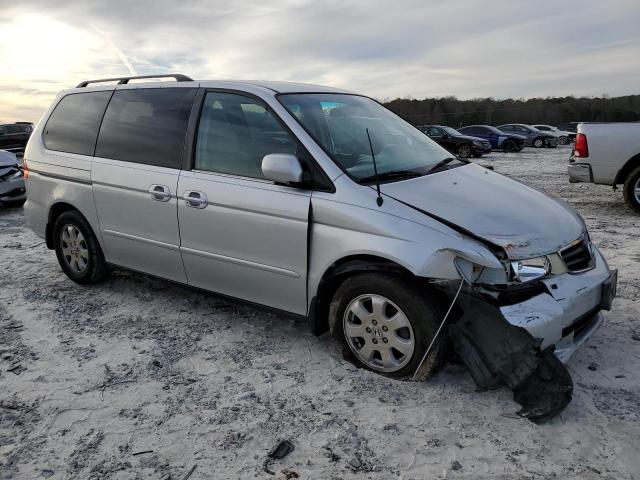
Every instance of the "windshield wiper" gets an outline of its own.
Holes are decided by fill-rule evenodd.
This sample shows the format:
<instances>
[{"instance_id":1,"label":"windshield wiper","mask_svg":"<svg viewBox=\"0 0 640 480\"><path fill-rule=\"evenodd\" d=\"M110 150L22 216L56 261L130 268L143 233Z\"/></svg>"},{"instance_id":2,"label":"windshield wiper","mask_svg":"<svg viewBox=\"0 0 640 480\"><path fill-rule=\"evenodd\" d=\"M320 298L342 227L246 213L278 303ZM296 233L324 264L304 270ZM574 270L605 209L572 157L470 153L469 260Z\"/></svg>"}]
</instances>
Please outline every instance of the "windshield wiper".
<instances>
[{"instance_id":1,"label":"windshield wiper","mask_svg":"<svg viewBox=\"0 0 640 480\"><path fill-rule=\"evenodd\" d=\"M456 160L460 161L460 160L454 157L447 157L439 162L431 168L428 170L427 174L431 173L435 173L435 172L448 164L452 161Z\"/></svg>"},{"instance_id":2,"label":"windshield wiper","mask_svg":"<svg viewBox=\"0 0 640 480\"><path fill-rule=\"evenodd\" d=\"M424 174L415 171L407 170L393 170L380 173L376 176L375 174L358 179L358 183L364 183L369 182L376 181L376 178L381 181L386 180L397 180L405 178L413 178L418 177Z\"/></svg>"}]
</instances>

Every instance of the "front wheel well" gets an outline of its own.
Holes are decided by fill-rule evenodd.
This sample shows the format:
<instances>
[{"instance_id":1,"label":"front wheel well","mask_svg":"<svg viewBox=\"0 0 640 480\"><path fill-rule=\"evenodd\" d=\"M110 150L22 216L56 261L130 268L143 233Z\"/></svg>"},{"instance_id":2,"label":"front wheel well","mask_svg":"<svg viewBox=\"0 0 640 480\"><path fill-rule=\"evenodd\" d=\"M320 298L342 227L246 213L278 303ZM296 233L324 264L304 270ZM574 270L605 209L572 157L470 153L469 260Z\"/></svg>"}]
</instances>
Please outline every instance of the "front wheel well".
<instances>
[{"instance_id":1,"label":"front wheel well","mask_svg":"<svg viewBox=\"0 0 640 480\"><path fill-rule=\"evenodd\" d=\"M81 214L75 207L70 204L64 202L60 202L51 206L49 213L45 231L46 247L52 250L54 247L53 232L53 228L57 219L65 212L74 210L79 212Z\"/></svg>"},{"instance_id":2,"label":"front wheel well","mask_svg":"<svg viewBox=\"0 0 640 480\"><path fill-rule=\"evenodd\" d=\"M627 161L617 174L614 181L614 186L619 184L623 184L630 173L636 168L640 166L640 152L633 157Z\"/></svg>"},{"instance_id":3,"label":"front wheel well","mask_svg":"<svg viewBox=\"0 0 640 480\"><path fill-rule=\"evenodd\" d=\"M340 259L332 264L325 272L320 280L316 294L312 299L309 311L309 320L311 331L316 335L320 335L329 330L328 314L331 301L337 289L348 278L359 273L376 272L416 279L415 275L407 269L394 261L385 258L372 255L355 255Z\"/></svg>"}]
</instances>

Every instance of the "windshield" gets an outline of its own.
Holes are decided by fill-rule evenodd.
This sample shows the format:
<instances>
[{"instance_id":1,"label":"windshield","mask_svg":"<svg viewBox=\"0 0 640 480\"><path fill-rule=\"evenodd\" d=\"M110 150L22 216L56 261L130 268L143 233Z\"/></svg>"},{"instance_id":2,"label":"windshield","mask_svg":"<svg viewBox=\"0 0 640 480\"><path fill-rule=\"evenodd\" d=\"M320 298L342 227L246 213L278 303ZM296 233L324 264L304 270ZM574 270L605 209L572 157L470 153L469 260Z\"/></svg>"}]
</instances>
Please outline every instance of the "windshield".
<instances>
[{"instance_id":1,"label":"windshield","mask_svg":"<svg viewBox=\"0 0 640 480\"><path fill-rule=\"evenodd\" d=\"M374 168L372 160L372 148L376 160L378 175L402 180L400 173L410 173L415 176L426 173L451 155L445 150L421 132L379 104L369 98L346 94L280 94L278 99L341 168L357 181L369 181L374 174ZM367 135L367 129L371 139L371 147Z\"/></svg>"},{"instance_id":2,"label":"windshield","mask_svg":"<svg viewBox=\"0 0 640 480\"><path fill-rule=\"evenodd\" d=\"M460 132L450 127L440 127L442 130L451 136L459 136L461 135Z\"/></svg>"}]
</instances>

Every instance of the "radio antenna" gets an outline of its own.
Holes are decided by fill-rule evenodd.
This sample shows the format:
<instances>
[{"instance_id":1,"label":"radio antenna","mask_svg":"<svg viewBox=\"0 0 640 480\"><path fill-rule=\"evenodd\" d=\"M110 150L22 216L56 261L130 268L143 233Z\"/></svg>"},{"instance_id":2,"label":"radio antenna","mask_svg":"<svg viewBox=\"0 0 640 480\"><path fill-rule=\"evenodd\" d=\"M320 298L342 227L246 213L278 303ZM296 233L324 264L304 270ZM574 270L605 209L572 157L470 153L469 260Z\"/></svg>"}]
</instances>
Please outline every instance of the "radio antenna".
<instances>
[{"instance_id":1,"label":"radio antenna","mask_svg":"<svg viewBox=\"0 0 640 480\"><path fill-rule=\"evenodd\" d=\"M374 168L375 180L377 192L377 197L376 202L379 207L383 205L383 199L381 195L380 185L379 181L376 161L368 128L366 128L366 131L370 148Z\"/></svg>"}]
</instances>

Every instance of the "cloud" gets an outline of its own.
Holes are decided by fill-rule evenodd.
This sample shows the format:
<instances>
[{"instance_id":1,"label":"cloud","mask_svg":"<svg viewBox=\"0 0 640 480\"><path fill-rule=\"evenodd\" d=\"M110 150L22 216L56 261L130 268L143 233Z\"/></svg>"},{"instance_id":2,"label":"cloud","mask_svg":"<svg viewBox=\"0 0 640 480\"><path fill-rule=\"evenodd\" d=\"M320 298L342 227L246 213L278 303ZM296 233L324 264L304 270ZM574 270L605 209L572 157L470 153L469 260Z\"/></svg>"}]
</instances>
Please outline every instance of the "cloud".
<instances>
[{"instance_id":1,"label":"cloud","mask_svg":"<svg viewBox=\"0 0 640 480\"><path fill-rule=\"evenodd\" d=\"M640 67L640 9L635 1L582 2L577 0L528 2L459 0L454 2L406 0L390 1L311 0L167 1L24 0L2 11L0 19L0 120L35 119L58 91L86 79L121 75L180 72L199 78L228 78L285 80L329 84L381 98L404 96L515 97L636 93Z\"/></svg>"}]
</instances>

